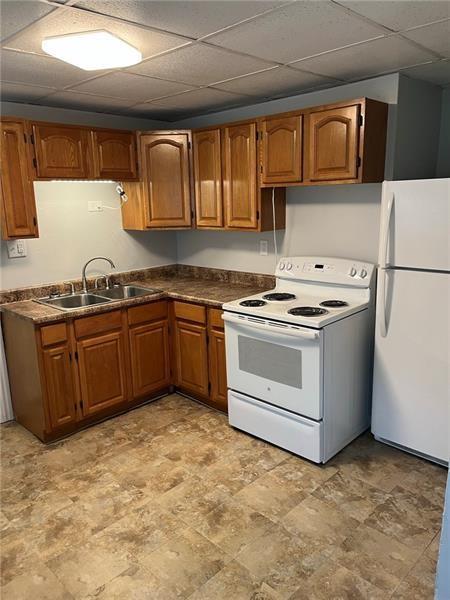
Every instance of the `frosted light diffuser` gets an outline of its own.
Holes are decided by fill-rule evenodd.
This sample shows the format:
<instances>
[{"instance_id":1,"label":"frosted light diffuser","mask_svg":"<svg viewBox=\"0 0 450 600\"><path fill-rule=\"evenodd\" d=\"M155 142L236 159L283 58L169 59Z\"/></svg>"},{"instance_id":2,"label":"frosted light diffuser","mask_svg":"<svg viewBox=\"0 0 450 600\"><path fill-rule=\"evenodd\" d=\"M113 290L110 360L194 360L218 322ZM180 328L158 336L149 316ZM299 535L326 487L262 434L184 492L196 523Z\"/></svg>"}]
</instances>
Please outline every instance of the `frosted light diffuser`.
<instances>
[{"instance_id":1,"label":"frosted light diffuser","mask_svg":"<svg viewBox=\"0 0 450 600\"><path fill-rule=\"evenodd\" d=\"M99 30L45 38L42 42L42 49L47 53L61 60L88 71L124 67L136 64L142 61L142 55L140 51L107 31Z\"/></svg>"}]
</instances>

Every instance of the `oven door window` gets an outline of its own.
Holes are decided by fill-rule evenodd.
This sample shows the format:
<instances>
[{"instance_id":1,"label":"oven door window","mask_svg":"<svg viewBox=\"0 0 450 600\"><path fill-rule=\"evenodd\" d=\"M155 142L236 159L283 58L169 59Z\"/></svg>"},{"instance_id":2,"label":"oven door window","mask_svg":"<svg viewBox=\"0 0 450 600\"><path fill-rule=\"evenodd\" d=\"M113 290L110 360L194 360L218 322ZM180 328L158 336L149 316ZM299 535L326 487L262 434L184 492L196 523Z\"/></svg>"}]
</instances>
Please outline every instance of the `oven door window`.
<instances>
[{"instance_id":1,"label":"oven door window","mask_svg":"<svg viewBox=\"0 0 450 600\"><path fill-rule=\"evenodd\" d=\"M286 385L293 388L302 389L302 351L297 349L240 335L238 335L239 370L268 380Z\"/></svg>"}]
</instances>

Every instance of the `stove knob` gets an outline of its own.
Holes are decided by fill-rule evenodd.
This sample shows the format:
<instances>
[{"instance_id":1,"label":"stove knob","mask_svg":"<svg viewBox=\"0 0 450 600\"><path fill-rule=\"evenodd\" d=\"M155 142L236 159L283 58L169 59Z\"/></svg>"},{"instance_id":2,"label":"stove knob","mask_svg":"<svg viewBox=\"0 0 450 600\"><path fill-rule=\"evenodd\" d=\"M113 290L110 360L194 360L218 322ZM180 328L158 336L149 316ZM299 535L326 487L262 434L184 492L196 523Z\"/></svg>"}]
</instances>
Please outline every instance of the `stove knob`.
<instances>
[{"instance_id":1,"label":"stove knob","mask_svg":"<svg viewBox=\"0 0 450 600\"><path fill-rule=\"evenodd\" d=\"M285 265L284 263L280 263L279 268L280 270L284 270L285 266Z\"/></svg>"},{"instance_id":2,"label":"stove knob","mask_svg":"<svg viewBox=\"0 0 450 600\"><path fill-rule=\"evenodd\" d=\"M357 273L357 271L355 267L352 267L349 272L349 274L351 277L355 277Z\"/></svg>"},{"instance_id":3,"label":"stove knob","mask_svg":"<svg viewBox=\"0 0 450 600\"><path fill-rule=\"evenodd\" d=\"M367 275L368 274L366 269L361 269L360 273L360 277L363 278L365 278Z\"/></svg>"},{"instance_id":4,"label":"stove knob","mask_svg":"<svg viewBox=\"0 0 450 600\"><path fill-rule=\"evenodd\" d=\"M290 271L292 269L292 265L291 263L287 263L286 268L287 271Z\"/></svg>"}]
</instances>

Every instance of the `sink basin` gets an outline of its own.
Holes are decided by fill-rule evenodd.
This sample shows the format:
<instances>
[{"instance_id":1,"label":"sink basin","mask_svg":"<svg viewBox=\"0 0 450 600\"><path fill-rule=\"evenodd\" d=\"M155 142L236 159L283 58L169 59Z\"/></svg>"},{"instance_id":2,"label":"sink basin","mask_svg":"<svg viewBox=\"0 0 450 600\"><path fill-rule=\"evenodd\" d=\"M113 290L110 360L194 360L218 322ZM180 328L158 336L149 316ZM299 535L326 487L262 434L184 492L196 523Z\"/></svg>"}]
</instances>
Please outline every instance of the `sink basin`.
<instances>
[{"instance_id":1,"label":"sink basin","mask_svg":"<svg viewBox=\"0 0 450 600\"><path fill-rule=\"evenodd\" d=\"M39 300L39 302L50 306L64 310L72 310L98 304L107 303L112 299L88 293L80 293L82 294L77 294Z\"/></svg>"},{"instance_id":2,"label":"sink basin","mask_svg":"<svg viewBox=\"0 0 450 600\"><path fill-rule=\"evenodd\" d=\"M100 295L99 296L115 300L124 299L142 296L159 292L157 289L145 288L137 286L129 285L124 285L122 286L115 287L108 289L97 290L93 293Z\"/></svg>"}]
</instances>

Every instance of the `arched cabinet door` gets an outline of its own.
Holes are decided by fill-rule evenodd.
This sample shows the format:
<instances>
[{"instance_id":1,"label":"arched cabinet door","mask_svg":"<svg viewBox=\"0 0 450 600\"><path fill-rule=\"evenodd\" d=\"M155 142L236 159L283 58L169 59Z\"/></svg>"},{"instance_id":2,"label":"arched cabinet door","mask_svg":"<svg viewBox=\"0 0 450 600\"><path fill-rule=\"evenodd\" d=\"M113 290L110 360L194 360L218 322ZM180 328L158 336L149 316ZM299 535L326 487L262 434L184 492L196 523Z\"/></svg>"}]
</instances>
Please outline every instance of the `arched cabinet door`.
<instances>
[{"instance_id":1,"label":"arched cabinet door","mask_svg":"<svg viewBox=\"0 0 450 600\"><path fill-rule=\"evenodd\" d=\"M33 133L36 157L36 169L38 178L61 178L88 179L90 175L89 168L89 131L84 128L55 125L37 124L36 122L33 126Z\"/></svg>"},{"instance_id":2,"label":"arched cabinet door","mask_svg":"<svg viewBox=\"0 0 450 600\"><path fill-rule=\"evenodd\" d=\"M195 179L196 223L198 227L223 227L223 219L222 188L221 163L221 138L219 129L212 129L212 130L197 132L193 134L194 173Z\"/></svg>"},{"instance_id":3,"label":"arched cabinet door","mask_svg":"<svg viewBox=\"0 0 450 600\"><path fill-rule=\"evenodd\" d=\"M302 181L302 115L275 118L266 118L261 123L262 144L261 153L261 183L271 185L298 182Z\"/></svg>"},{"instance_id":4,"label":"arched cabinet door","mask_svg":"<svg viewBox=\"0 0 450 600\"><path fill-rule=\"evenodd\" d=\"M340 108L311 112L308 117L308 178L312 181L352 180L357 178L359 162L359 126L360 104Z\"/></svg>"},{"instance_id":5,"label":"arched cabinet door","mask_svg":"<svg viewBox=\"0 0 450 600\"><path fill-rule=\"evenodd\" d=\"M141 151L141 169L146 188L146 213L147 227L191 227L191 221L190 180L189 175L189 137L187 133L178 134L145 134L140 137Z\"/></svg>"},{"instance_id":6,"label":"arched cabinet door","mask_svg":"<svg viewBox=\"0 0 450 600\"><path fill-rule=\"evenodd\" d=\"M256 173L256 123L250 123L226 127L223 131L223 160L224 174L223 187L226 221L226 226L230 228L251 229L258 229L258 205Z\"/></svg>"},{"instance_id":7,"label":"arched cabinet door","mask_svg":"<svg viewBox=\"0 0 450 600\"><path fill-rule=\"evenodd\" d=\"M101 179L124 180L136 180L138 175L135 133L128 131L100 130L95 129L92 133L94 164L94 176Z\"/></svg>"}]
</instances>

